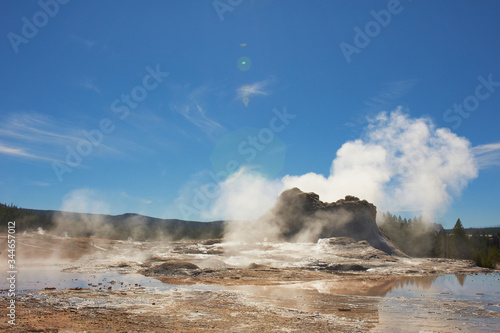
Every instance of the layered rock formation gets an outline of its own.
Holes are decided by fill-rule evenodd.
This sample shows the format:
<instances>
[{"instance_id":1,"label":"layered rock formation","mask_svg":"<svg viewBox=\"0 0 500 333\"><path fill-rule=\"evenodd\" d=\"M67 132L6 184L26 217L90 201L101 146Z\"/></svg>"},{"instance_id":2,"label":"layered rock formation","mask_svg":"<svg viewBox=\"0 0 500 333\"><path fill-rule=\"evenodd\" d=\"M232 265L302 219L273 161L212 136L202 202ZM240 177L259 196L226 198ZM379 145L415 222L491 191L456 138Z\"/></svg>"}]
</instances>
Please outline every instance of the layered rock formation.
<instances>
[{"instance_id":1,"label":"layered rock formation","mask_svg":"<svg viewBox=\"0 0 500 333\"><path fill-rule=\"evenodd\" d=\"M349 196L332 203L322 202L316 193L306 193L297 188L293 188L285 191L279 196L274 207L263 216L260 220L269 225L274 232L273 238L289 241L316 241L321 238L340 237L349 237L357 241L365 240L372 246L389 254L395 251L394 247L381 232L376 223L376 207L365 200L361 200L353 196Z\"/></svg>"}]
</instances>

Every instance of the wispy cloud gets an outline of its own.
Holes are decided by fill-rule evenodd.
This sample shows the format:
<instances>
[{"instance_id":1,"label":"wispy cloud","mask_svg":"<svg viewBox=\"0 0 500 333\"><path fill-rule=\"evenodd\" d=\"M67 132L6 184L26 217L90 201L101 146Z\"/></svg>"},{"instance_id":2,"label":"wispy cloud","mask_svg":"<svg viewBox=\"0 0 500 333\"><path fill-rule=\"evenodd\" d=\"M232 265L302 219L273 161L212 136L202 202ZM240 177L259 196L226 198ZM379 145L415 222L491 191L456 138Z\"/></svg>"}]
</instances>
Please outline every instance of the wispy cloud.
<instances>
[{"instance_id":1,"label":"wispy cloud","mask_svg":"<svg viewBox=\"0 0 500 333\"><path fill-rule=\"evenodd\" d=\"M86 137L83 134L84 128L76 128L69 123L55 120L45 115L33 112L29 113L25 112L11 113L0 117L0 154L38 160L53 161L61 162L62 156L65 152L66 145L73 145ZM114 149L103 144L98 147L108 151L119 153Z\"/></svg>"},{"instance_id":2,"label":"wispy cloud","mask_svg":"<svg viewBox=\"0 0 500 333\"><path fill-rule=\"evenodd\" d=\"M495 166L500 166L500 142L495 143L480 145L476 146L472 148L477 163L479 168L483 169Z\"/></svg>"},{"instance_id":3,"label":"wispy cloud","mask_svg":"<svg viewBox=\"0 0 500 333\"><path fill-rule=\"evenodd\" d=\"M93 81L93 80L86 78L88 79L83 80L83 81L81 84L81 86L96 93L101 94L101 90L100 89Z\"/></svg>"},{"instance_id":4,"label":"wispy cloud","mask_svg":"<svg viewBox=\"0 0 500 333\"><path fill-rule=\"evenodd\" d=\"M72 33L70 33L69 36L75 40L76 40L81 43L85 45L85 46L89 48L95 45L96 43L95 41L86 39L76 35Z\"/></svg>"},{"instance_id":5,"label":"wispy cloud","mask_svg":"<svg viewBox=\"0 0 500 333\"><path fill-rule=\"evenodd\" d=\"M26 158L43 160L50 161L54 161L61 162L55 159L41 156L26 152L23 148L15 148L6 146L0 143L0 154L10 155L18 157L22 157Z\"/></svg>"},{"instance_id":6,"label":"wispy cloud","mask_svg":"<svg viewBox=\"0 0 500 333\"><path fill-rule=\"evenodd\" d=\"M30 184L37 186L43 187L47 187L51 185L51 184L47 182L37 181L31 181Z\"/></svg>"},{"instance_id":7,"label":"wispy cloud","mask_svg":"<svg viewBox=\"0 0 500 333\"><path fill-rule=\"evenodd\" d=\"M213 90L206 86L201 86L184 95L186 96L179 102L171 104L173 110L183 116L189 122L197 127L210 137L214 137L218 132L223 132L225 128L218 122L207 115L207 108L205 105L205 100L207 99L207 95Z\"/></svg>"},{"instance_id":8,"label":"wispy cloud","mask_svg":"<svg viewBox=\"0 0 500 333\"><path fill-rule=\"evenodd\" d=\"M369 108L374 108L377 113L382 109L390 107L393 103L400 104L399 99L400 99L410 92L413 87L417 84L418 80L412 79L402 80L393 81L386 83L382 89L378 92L376 96L369 98L365 103Z\"/></svg>"},{"instance_id":9,"label":"wispy cloud","mask_svg":"<svg viewBox=\"0 0 500 333\"><path fill-rule=\"evenodd\" d=\"M186 105L181 108L177 109L177 112L184 116L186 120L187 120L201 129L205 131L210 133L215 131L219 129L223 129L223 126L217 122L209 118L206 114L205 110L197 103L192 103L194 104Z\"/></svg>"},{"instance_id":10,"label":"wispy cloud","mask_svg":"<svg viewBox=\"0 0 500 333\"><path fill-rule=\"evenodd\" d=\"M121 192L121 196L127 199L129 199L135 202L139 202L143 204L148 204L148 205L152 203L152 200L147 199L139 197L133 196L128 195L126 192Z\"/></svg>"},{"instance_id":11,"label":"wispy cloud","mask_svg":"<svg viewBox=\"0 0 500 333\"><path fill-rule=\"evenodd\" d=\"M258 95L269 95L270 91L267 89L270 84L275 80L272 79L268 79L261 81L250 84L246 84L241 86L237 88L237 99L250 98L251 96Z\"/></svg>"},{"instance_id":12,"label":"wispy cloud","mask_svg":"<svg viewBox=\"0 0 500 333\"><path fill-rule=\"evenodd\" d=\"M12 113L4 118L2 124L0 127L0 136L2 137L13 138L27 141L42 142L56 144L65 143L69 140L77 140L78 138L70 133L69 133L67 124L58 124L51 119L39 113ZM66 129L66 132L62 132L62 128Z\"/></svg>"}]
</instances>

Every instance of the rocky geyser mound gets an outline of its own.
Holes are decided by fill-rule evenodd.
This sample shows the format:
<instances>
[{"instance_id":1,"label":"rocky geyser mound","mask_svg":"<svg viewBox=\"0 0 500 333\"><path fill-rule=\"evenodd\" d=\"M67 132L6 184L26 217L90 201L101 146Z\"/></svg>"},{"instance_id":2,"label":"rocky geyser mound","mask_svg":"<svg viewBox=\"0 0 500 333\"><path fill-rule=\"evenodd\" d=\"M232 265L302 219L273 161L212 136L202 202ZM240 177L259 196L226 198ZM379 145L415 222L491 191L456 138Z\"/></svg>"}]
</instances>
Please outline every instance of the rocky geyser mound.
<instances>
[{"instance_id":1,"label":"rocky geyser mound","mask_svg":"<svg viewBox=\"0 0 500 333\"><path fill-rule=\"evenodd\" d=\"M321 238L340 237L349 237L357 241L365 240L372 246L389 254L393 253L396 249L381 232L376 223L376 207L370 203L353 196L349 196L332 203L326 203L319 200L319 195L311 192L306 194L296 187L282 192L278 198L273 208L260 218L272 226L275 231L275 237L287 241L316 241Z\"/></svg>"}]
</instances>

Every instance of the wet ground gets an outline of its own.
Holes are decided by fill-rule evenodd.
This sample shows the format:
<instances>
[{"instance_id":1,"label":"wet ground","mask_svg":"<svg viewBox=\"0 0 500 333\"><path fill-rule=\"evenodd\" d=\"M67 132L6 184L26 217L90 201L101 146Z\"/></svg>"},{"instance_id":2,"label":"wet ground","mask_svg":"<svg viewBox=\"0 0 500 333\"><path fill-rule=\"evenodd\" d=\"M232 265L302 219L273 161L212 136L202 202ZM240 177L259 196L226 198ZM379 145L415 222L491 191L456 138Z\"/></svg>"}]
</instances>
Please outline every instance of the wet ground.
<instances>
[{"instance_id":1,"label":"wet ground","mask_svg":"<svg viewBox=\"0 0 500 333\"><path fill-rule=\"evenodd\" d=\"M361 332L365 331L382 332L394 331L411 332L500 332L500 274L496 271L481 269L466 261L391 257L363 243L342 238L321 240L316 244L274 244L270 243L252 244L222 243L218 240L199 242L126 242L92 238L72 239L41 235L20 235L18 243L17 323L14 327L7 323L6 308L10 299L4 289L0 297L0 329L13 332L36 331L85 332L115 331L138 332L190 331L235 332ZM2 252L0 265L7 262L6 254ZM2 277L1 290L8 286Z\"/></svg>"}]
</instances>

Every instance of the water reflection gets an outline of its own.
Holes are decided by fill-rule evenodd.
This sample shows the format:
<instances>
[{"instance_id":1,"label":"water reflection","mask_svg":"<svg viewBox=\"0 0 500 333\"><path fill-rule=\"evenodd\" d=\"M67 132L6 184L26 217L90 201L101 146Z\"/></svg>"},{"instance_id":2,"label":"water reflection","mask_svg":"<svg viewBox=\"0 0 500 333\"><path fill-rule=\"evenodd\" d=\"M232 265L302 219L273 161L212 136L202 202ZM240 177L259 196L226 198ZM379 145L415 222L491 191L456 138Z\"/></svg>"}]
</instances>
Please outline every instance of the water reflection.
<instances>
[{"instance_id":1,"label":"water reflection","mask_svg":"<svg viewBox=\"0 0 500 333\"><path fill-rule=\"evenodd\" d=\"M388 294L396 290L406 289L417 290L430 290L435 282L444 276L424 276L386 277L374 277L364 276L362 277L354 277L323 280L288 285L287 288L294 288L315 290L320 293L324 293L344 295L373 296L385 297ZM456 279L462 287L465 281L465 274L455 274ZM449 281L449 277L453 277L453 275L445 275L446 284L454 285Z\"/></svg>"},{"instance_id":2,"label":"water reflection","mask_svg":"<svg viewBox=\"0 0 500 333\"><path fill-rule=\"evenodd\" d=\"M321 294L352 295L361 296L375 296L384 297L393 291L402 289L423 290L431 290L432 286L438 279L442 279L443 276L389 277L365 277L354 277L323 280L275 286L261 286L257 285L239 286L228 287L228 289L241 290L263 295L270 296L283 293L293 296L299 293L304 293L304 290L315 291ZM456 279L461 286L464 286L466 274L455 274ZM448 278L454 275L445 275L446 284L450 284Z\"/></svg>"},{"instance_id":3,"label":"water reflection","mask_svg":"<svg viewBox=\"0 0 500 333\"><path fill-rule=\"evenodd\" d=\"M339 324L339 319L349 322L355 321L359 323L360 328L367 329L374 328L379 321L379 315L378 304L381 298L375 297L365 297L353 295L331 293L323 289L326 285L321 285L313 283L305 283L307 284L275 285L260 286L255 285L229 286L225 289L242 292L242 297L259 307L281 311L293 312L298 311L305 317L309 316L314 317L330 315L335 319L336 324Z\"/></svg>"},{"instance_id":4,"label":"water reflection","mask_svg":"<svg viewBox=\"0 0 500 333\"><path fill-rule=\"evenodd\" d=\"M455 274L456 277L461 286L463 287L465 282L466 276L466 274Z\"/></svg>"},{"instance_id":5,"label":"water reflection","mask_svg":"<svg viewBox=\"0 0 500 333\"><path fill-rule=\"evenodd\" d=\"M42 290L47 287L59 289L81 288L102 289L108 290L109 286L113 290L119 289L124 290L134 287L142 287L150 289L154 291L162 291L171 289L175 287L161 282L157 279L139 274L123 274L117 271L111 270L106 272L94 273L62 272L63 266L52 266L54 267L40 266L20 266L18 275L17 290L22 291L30 290L35 291ZM0 281L0 289L7 289L7 281Z\"/></svg>"},{"instance_id":6,"label":"water reflection","mask_svg":"<svg viewBox=\"0 0 500 333\"><path fill-rule=\"evenodd\" d=\"M318 315L332 315L337 318L359 322L366 329L375 329L383 332L410 325L418 332L418 327L432 327L444 332L448 332L447 325L453 322L458 325L464 318L463 309L468 309L467 319L471 322L475 320L479 326L490 330L493 318L484 311L494 304L498 304L500 293L500 274L480 274L469 276L462 274L438 276L398 277L381 278L371 277L337 277L333 279L283 285L261 286L263 285L227 286L226 289L241 291L244 297L258 306L269 308L306 312L313 316ZM409 323L408 312L416 314Z\"/></svg>"},{"instance_id":7,"label":"water reflection","mask_svg":"<svg viewBox=\"0 0 500 333\"><path fill-rule=\"evenodd\" d=\"M437 277L438 276L424 276L420 277L406 277L400 278L397 280L393 282L393 285L391 289L402 289L409 286L414 287L418 289L429 290L434 282L436 281Z\"/></svg>"},{"instance_id":8,"label":"water reflection","mask_svg":"<svg viewBox=\"0 0 500 333\"><path fill-rule=\"evenodd\" d=\"M364 323L367 329L375 327L379 322L379 302L392 290L413 286L420 288L429 288L437 277L395 277L389 278L340 276L327 280L314 281L280 285L246 285L226 286L227 290L241 291L244 297L255 304L269 308L274 308L305 312L313 314L330 315L348 320Z\"/></svg>"}]
</instances>

